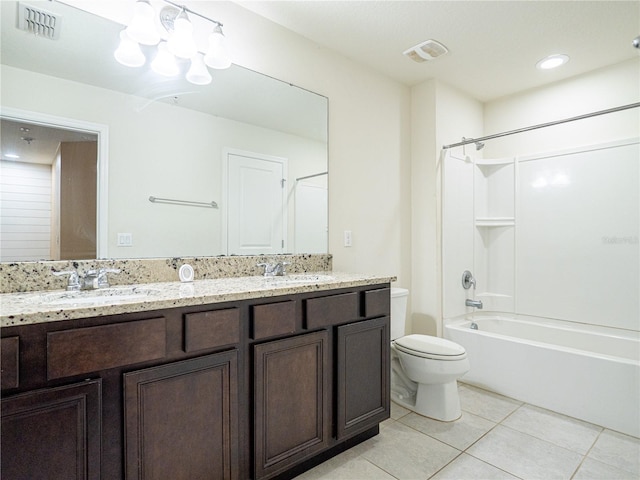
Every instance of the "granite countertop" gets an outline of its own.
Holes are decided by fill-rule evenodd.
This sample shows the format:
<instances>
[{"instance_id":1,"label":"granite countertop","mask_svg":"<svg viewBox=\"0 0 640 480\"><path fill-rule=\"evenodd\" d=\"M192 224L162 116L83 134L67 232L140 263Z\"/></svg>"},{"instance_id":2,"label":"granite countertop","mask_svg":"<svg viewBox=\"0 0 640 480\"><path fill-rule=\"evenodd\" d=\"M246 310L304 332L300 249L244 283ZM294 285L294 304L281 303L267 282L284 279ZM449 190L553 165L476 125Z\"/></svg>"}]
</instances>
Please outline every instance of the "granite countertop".
<instances>
[{"instance_id":1,"label":"granite countertop","mask_svg":"<svg viewBox=\"0 0 640 480\"><path fill-rule=\"evenodd\" d=\"M396 277L344 273L331 271L274 277L252 276L199 280L190 283L172 282L150 283L131 285L122 285L106 289L71 292L60 290L0 294L0 327L30 324L169 308L209 304L255 298L264 298L284 295L393 282Z\"/></svg>"}]
</instances>

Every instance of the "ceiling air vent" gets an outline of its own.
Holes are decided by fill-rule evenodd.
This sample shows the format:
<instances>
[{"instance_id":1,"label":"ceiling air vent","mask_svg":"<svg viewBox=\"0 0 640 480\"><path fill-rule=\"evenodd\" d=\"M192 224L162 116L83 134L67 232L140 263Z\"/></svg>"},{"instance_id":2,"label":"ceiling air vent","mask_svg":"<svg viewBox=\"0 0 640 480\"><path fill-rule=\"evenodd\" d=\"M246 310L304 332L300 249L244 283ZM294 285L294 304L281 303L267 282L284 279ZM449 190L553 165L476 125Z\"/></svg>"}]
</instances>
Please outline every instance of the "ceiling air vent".
<instances>
[{"instance_id":1,"label":"ceiling air vent","mask_svg":"<svg viewBox=\"0 0 640 480\"><path fill-rule=\"evenodd\" d=\"M419 63L432 60L449 52L445 46L438 42L430 39L406 50L403 54L415 61Z\"/></svg>"},{"instance_id":2,"label":"ceiling air vent","mask_svg":"<svg viewBox=\"0 0 640 480\"><path fill-rule=\"evenodd\" d=\"M25 31L54 40L58 39L62 20L61 16L20 2L18 10L18 28Z\"/></svg>"}]
</instances>

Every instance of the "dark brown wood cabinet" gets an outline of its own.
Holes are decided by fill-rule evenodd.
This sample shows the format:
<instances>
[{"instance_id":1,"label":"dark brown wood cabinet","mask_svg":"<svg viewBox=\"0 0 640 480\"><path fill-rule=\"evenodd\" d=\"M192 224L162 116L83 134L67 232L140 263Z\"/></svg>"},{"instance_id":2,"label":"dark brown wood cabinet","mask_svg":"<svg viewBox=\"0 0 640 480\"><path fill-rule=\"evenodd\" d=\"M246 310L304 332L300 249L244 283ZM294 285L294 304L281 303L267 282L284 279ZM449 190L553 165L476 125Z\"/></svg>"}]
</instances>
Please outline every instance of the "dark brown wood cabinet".
<instances>
[{"instance_id":1,"label":"dark brown wood cabinet","mask_svg":"<svg viewBox=\"0 0 640 480\"><path fill-rule=\"evenodd\" d=\"M235 350L196 358L131 372L124 374L125 454L127 479L152 480L206 480L229 480L238 477L237 354Z\"/></svg>"},{"instance_id":2,"label":"dark brown wood cabinet","mask_svg":"<svg viewBox=\"0 0 640 480\"><path fill-rule=\"evenodd\" d=\"M101 380L90 380L66 386L49 388L26 393L3 399L1 407L1 439L2 443L1 470L1 478L8 480L28 479L33 480L57 479L74 480L99 480L101 476Z\"/></svg>"},{"instance_id":3,"label":"dark brown wood cabinet","mask_svg":"<svg viewBox=\"0 0 640 480\"><path fill-rule=\"evenodd\" d=\"M254 346L255 454L255 478L268 478L327 448L330 436L330 408L329 385L331 374L329 338L328 331L319 331Z\"/></svg>"},{"instance_id":4,"label":"dark brown wood cabinet","mask_svg":"<svg viewBox=\"0 0 640 480\"><path fill-rule=\"evenodd\" d=\"M336 406L337 410L337 436L338 440L364 431L389 417L390 400L389 393L390 389L389 316L345 325L337 327L337 350L336 354L337 376Z\"/></svg>"},{"instance_id":5,"label":"dark brown wood cabinet","mask_svg":"<svg viewBox=\"0 0 640 480\"><path fill-rule=\"evenodd\" d=\"M389 284L381 284L148 311L2 328L2 432L0 438L2 479L177 479L199 480L289 478L377 433L379 423L389 417Z\"/></svg>"}]
</instances>

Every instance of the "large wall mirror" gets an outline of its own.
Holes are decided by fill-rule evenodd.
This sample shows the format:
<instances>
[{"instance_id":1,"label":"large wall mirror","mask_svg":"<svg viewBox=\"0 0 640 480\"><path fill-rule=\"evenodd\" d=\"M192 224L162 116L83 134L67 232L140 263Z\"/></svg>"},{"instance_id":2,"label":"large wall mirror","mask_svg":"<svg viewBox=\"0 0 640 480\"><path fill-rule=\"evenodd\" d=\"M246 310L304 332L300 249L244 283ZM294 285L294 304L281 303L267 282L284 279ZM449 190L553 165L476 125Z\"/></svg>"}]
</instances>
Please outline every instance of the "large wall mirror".
<instances>
[{"instance_id":1,"label":"large wall mirror","mask_svg":"<svg viewBox=\"0 0 640 480\"><path fill-rule=\"evenodd\" d=\"M27 1L28 5L53 13L62 19L57 40L35 35L19 29L19 10L24 2L2 1L1 32L2 173L5 178L30 176L19 170L50 170L50 175L16 186L2 184L0 215L2 244L17 247L0 251L0 261L96 258L133 258L275 253L327 253L327 189L328 183L327 98L236 65L224 70L212 70L213 82L205 86L192 85L179 77L160 77L145 66L131 69L116 62L114 55L122 25L59 2ZM50 219L27 220L25 202L34 201L42 211L35 215ZM28 198L35 190L37 198ZM71 240L63 240L67 231Z\"/></svg>"}]
</instances>

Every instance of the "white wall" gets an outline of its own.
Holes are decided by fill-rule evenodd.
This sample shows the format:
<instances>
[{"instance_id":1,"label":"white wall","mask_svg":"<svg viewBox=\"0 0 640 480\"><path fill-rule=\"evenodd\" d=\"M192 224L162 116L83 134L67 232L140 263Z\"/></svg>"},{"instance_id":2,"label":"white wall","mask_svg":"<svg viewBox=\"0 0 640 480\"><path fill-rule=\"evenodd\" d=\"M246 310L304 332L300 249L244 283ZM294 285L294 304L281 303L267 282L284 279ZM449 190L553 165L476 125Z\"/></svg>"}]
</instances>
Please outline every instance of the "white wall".
<instances>
[{"instance_id":1,"label":"white wall","mask_svg":"<svg viewBox=\"0 0 640 480\"><path fill-rule=\"evenodd\" d=\"M412 284L411 289L412 333L441 334L442 303L442 282L449 283L459 280L463 271L456 267L450 271L441 271L442 246L441 241L441 168L440 159L442 145L458 142L463 137L482 136L482 104L463 93L441 82L429 81L412 88L412 169L411 173L412 203ZM466 257L471 257L472 247L461 243L447 246L464 265ZM460 300L464 304L464 295Z\"/></svg>"},{"instance_id":2,"label":"white wall","mask_svg":"<svg viewBox=\"0 0 640 480\"><path fill-rule=\"evenodd\" d=\"M535 89L499 99L485 104L484 115L485 134L492 134L539 124L633 103L640 101L640 57L544 87ZM486 157L498 157L522 154L531 154L634 137L640 132L640 113L638 108L523 133L488 141L484 150Z\"/></svg>"}]
</instances>

